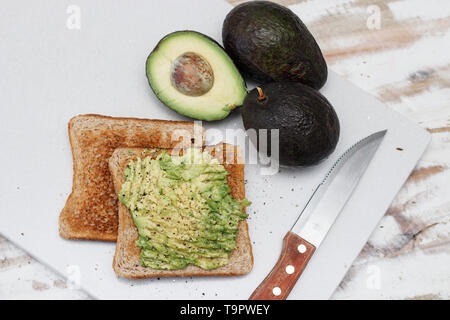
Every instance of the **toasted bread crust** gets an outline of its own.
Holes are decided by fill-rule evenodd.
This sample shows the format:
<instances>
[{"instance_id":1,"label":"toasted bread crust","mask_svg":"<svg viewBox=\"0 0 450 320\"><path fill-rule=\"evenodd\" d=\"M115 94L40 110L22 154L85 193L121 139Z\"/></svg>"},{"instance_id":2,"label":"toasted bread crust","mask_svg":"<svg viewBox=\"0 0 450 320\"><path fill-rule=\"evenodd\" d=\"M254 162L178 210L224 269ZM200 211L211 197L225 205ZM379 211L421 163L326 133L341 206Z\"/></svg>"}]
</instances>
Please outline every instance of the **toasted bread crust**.
<instances>
[{"instance_id":1,"label":"toasted bread crust","mask_svg":"<svg viewBox=\"0 0 450 320\"><path fill-rule=\"evenodd\" d=\"M121 147L176 148L190 146L192 142L204 145L204 129L202 128L200 134L201 138L200 142L194 140L194 122L180 121L154 120L133 118L117 118L91 114L75 116L69 121L68 128L73 161L73 181L72 190L59 217L59 231L61 236L67 239L76 239L116 241L117 237L118 217L117 199L108 165L108 160L116 148ZM178 136L185 133L185 139Z\"/></svg>"},{"instance_id":2,"label":"toasted bread crust","mask_svg":"<svg viewBox=\"0 0 450 320\"><path fill-rule=\"evenodd\" d=\"M175 270L158 270L141 266L139 262L140 254L140 249L134 245L138 237L138 231L127 208L123 204L119 203L119 230L115 253L113 261L113 268L116 274L123 277L136 279L156 277L213 276L227 276L244 275L251 271L253 264L253 259L252 248L248 231L247 220L242 221L239 225L239 231L236 240L236 249L231 252L229 259L229 263L225 266L212 270L205 270L194 265L190 265L183 269ZM232 196L236 199L245 199L244 169L244 164L238 153L239 151L237 147L225 144L220 144L216 146L205 147L204 149L209 152L221 162L230 174L227 178L227 182L230 187ZM113 179L116 193L118 194L124 181L124 171L130 160L143 156L142 152L143 148L127 149L119 148L114 152L109 161L109 166ZM223 159L233 159L231 164L224 163Z\"/></svg>"}]
</instances>

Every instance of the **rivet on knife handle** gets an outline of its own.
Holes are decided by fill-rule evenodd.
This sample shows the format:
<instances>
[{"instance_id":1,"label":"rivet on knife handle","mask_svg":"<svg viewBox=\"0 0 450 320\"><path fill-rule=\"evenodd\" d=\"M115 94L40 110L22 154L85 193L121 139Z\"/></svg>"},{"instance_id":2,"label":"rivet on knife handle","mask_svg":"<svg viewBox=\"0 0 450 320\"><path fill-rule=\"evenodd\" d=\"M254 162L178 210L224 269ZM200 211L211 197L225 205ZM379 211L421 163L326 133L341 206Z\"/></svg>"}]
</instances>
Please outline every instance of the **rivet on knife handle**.
<instances>
[{"instance_id":1,"label":"rivet on knife handle","mask_svg":"<svg viewBox=\"0 0 450 320\"><path fill-rule=\"evenodd\" d=\"M272 270L268 275L252 294L249 299L252 300L282 300L286 299L292 289L308 263L316 248L311 244L294 233L289 231L285 236L283 242L283 246L281 254L276 264Z\"/></svg>"}]
</instances>

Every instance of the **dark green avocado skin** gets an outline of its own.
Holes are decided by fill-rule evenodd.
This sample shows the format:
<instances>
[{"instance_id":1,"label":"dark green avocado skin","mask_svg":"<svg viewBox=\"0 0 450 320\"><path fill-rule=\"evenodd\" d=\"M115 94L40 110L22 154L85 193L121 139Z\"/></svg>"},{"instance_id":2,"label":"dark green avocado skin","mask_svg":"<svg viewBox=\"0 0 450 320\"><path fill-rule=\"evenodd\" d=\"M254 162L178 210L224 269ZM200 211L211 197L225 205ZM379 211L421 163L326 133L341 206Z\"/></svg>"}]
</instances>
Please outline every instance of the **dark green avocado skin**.
<instances>
[{"instance_id":1,"label":"dark green avocado skin","mask_svg":"<svg viewBox=\"0 0 450 320\"><path fill-rule=\"evenodd\" d=\"M300 82L316 89L322 88L327 78L327 66L320 49L313 36L299 18L290 9L268 1L252 1L236 6L226 17L223 25L222 34L224 46L226 51L234 61L241 72L247 77L262 83L285 80Z\"/></svg>"},{"instance_id":2,"label":"dark green avocado skin","mask_svg":"<svg viewBox=\"0 0 450 320\"><path fill-rule=\"evenodd\" d=\"M326 98L317 91L300 83L288 82L275 82L260 86L267 98L264 102L258 102L259 94L255 88L249 93L244 101L242 112L244 126L246 130L253 128L259 133L259 129L279 129L279 158L280 164L290 166L306 166L316 164L325 158L333 152L338 142L340 131L339 121L336 112ZM267 141L270 156L270 136ZM251 141L257 146L257 141Z\"/></svg>"}]
</instances>

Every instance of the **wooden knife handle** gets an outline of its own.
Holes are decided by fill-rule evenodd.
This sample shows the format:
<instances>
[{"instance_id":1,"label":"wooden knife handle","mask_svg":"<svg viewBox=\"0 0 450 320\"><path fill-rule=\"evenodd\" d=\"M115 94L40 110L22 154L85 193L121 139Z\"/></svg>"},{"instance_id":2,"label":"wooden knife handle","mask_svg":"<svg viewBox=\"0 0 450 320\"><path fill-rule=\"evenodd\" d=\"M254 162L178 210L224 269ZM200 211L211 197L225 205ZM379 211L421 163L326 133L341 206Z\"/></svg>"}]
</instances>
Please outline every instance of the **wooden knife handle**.
<instances>
[{"instance_id":1,"label":"wooden knife handle","mask_svg":"<svg viewBox=\"0 0 450 320\"><path fill-rule=\"evenodd\" d=\"M248 300L282 300L286 299L292 289L305 268L316 249L313 245L292 232L288 232L283 239L283 246L281 254L277 262L270 273L268 275L252 294Z\"/></svg>"}]
</instances>

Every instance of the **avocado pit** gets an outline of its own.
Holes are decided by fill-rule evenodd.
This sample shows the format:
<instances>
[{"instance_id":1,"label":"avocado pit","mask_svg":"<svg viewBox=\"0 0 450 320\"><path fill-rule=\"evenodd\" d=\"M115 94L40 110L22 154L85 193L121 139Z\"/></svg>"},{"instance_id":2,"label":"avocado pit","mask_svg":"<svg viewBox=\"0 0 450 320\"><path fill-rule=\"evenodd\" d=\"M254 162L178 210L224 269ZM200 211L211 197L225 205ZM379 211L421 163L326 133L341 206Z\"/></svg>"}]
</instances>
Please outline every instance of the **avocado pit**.
<instances>
[{"instance_id":1,"label":"avocado pit","mask_svg":"<svg viewBox=\"0 0 450 320\"><path fill-rule=\"evenodd\" d=\"M212 68L208 61L200 55L193 52L186 52L174 60L171 69L171 84L181 93L188 96L201 96L205 94L213 87L214 81L214 73Z\"/></svg>"}]
</instances>

